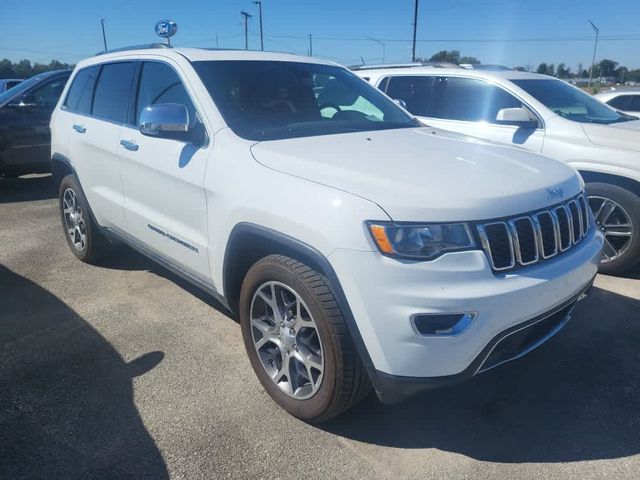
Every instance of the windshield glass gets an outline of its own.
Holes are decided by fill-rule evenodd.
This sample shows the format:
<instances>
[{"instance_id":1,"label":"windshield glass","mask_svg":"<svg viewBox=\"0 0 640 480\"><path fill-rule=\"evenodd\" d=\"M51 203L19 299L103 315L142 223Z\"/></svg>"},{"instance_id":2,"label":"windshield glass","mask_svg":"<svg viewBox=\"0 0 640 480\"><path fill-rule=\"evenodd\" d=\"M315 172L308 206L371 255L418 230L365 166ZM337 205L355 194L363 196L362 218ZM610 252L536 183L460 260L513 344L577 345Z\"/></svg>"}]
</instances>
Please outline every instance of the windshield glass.
<instances>
[{"instance_id":1,"label":"windshield glass","mask_svg":"<svg viewBox=\"0 0 640 480\"><path fill-rule=\"evenodd\" d=\"M607 124L628 121L636 118L622 114L609 107L582 91L561 80L547 79L525 79L511 81L527 92L555 113L567 119L578 122Z\"/></svg>"},{"instance_id":2,"label":"windshield glass","mask_svg":"<svg viewBox=\"0 0 640 480\"><path fill-rule=\"evenodd\" d=\"M416 120L409 116L379 91L343 68L327 65L307 63L272 61L201 61L193 64L230 128L239 136L253 140L274 140L298 137L421 126Z\"/></svg>"},{"instance_id":3,"label":"windshield glass","mask_svg":"<svg viewBox=\"0 0 640 480\"><path fill-rule=\"evenodd\" d=\"M26 80L4 92L0 96L0 105L4 104L7 101L17 95L27 90L38 83L41 79L46 78L47 74L41 74L32 77Z\"/></svg>"}]
</instances>

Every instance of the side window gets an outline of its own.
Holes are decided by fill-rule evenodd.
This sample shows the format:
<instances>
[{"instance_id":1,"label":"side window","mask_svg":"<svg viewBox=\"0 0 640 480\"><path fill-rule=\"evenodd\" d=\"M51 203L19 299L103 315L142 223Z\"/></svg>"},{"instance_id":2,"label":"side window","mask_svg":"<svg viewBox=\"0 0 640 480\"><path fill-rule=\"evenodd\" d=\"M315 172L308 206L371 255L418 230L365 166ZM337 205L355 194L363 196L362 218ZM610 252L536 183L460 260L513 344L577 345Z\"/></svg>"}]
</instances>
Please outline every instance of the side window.
<instances>
[{"instance_id":1,"label":"side window","mask_svg":"<svg viewBox=\"0 0 640 480\"><path fill-rule=\"evenodd\" d=\"M628 110L636 112L640 112L640 95L628 95L631 99L630 104L629 102Z\"/></svg>"},{"instance_id":2,"label":"side window","mask_svg":"<svg viewBox=\"0 0 640 480\"><path fill-rule=\"evenodd\" d=\"M78 113L89 114L91 111L91 106L95 84L99 70L99 66L94 66L80 70L76 75L70 87L64 104L67 109Z\"/></svg>"},{"instance_id":3,"label":"side window","mask_svg":"<svg viewBox=\"0 0 640 480\"><path fill-rule=\"evenodd\" d=\"M431 99L435 78L426 76L396 76L389 78L386 90L387 95L395 100L401 100L405 102L407 110L415 115L430 117L434 116Z\"/></svg>"},{"instance_id":4,"label":"side window","mask_svg":"<svg viewBox=\"0 0 640 480\"><path fill-rule=\"evenodd\" d=\"M623 95L614 98L607 102L611 107L621 110L630 110L630 104L631 96Z\"/></svg>"},{"instance_id":5,"label":"side window","mask_svg":"<svg viewBox=\"0 0 640 480\"><path fill-rule=\"evenodd\" d=\"M117 63L103 64L95 89L92 112L94 116L120 123L128 123L128 109L130 90L136 66L135 62L121 62Z\"/></svg>"},{"instance_id":6,"label":"side window","mask_svg":"<svg viewBox=\"0 0 640 480\"><path fill-rule=\"evenodd\" d=\"M380 83L378 86L378 87L381 91L386 92L388 83L389 81L389 77L385 77Z\"/></svg>"},{"instance_id":7,"label":"side window","mask_svg":"<svg viewBox=\"0 0 640 480\"><path fill-rule=\"evenodd\" d=\"M26 105L49 109L53 109L57 103L69 77L65 76L48 81L32 90L22 96L21 102Z\"/></svg>"},{"instance_id":8,"label":"side window","mask_svg":"<svg viewBox=\"0 0 640 480\"><path fill-rule=\"evenodd\" d=\"M144 62L142 68L139 84L135 113L136 125L140 125L140 113L145 107L156 104L169 103L177 103L185 106L189 114L189 122L192 127L198 122L195 107L176 72L168 65L158 62Z\"/></svg>"},{"instance_id":9,"label":"side window","mask_svg":"<svg viewBox=\"0 0 640 480\"><path fill-rule=\"evenodd\" d=\"M480 80L456 77L438 77L434 85L434 112L432 116L437 118L475 122L483 122L499 124L496 120L497 112L504 108L517 108L523 106L522 102L512 95L501 88Z\"/></svg>"}]
</instances>

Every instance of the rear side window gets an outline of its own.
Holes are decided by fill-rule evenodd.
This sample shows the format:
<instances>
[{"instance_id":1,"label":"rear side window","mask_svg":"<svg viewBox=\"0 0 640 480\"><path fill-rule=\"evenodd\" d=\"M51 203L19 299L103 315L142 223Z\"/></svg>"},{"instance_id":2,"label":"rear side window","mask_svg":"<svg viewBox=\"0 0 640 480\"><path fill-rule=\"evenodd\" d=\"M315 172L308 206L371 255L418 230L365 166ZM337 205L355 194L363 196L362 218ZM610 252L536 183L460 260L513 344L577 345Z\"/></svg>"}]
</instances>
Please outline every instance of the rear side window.
<instances>
[{"instance_id":1,"label":"rear side window","mask_svg":"<svg viewBox=\"0 0 640 480\"><path fill-rule=\"evenodd\" d=\"M140 122L140 113L145 107L156 104L169 103L177 103L185 106L189 114L189 122L192 126L196 124L197 120L195 107L176 72L168 65L158 62L144 62L142 68L139 85L136 107L136 121L139 126Z\"/></svg>"},{"instance_id":2,"label":"rear side window","mask_svg":"<svg viewBox=\"0 0 640 480\"><path fill-rule=\"evenodd\" d=\"M631 96L622 95L617 97L616 97L607 102L609 105L617 109L622 110L629 110Z\"/></svg>"},{"instance_id":3,"label":"rear side window","mask_svg":"<svg viewBox=\"0 0 640 480\"><path fill-rule=\"evenodd\" d=\"M628 95L631 99L628 109L628 110L636 112L640 112L640 95Z\"/></svg>"},{"instance_id":4,"label":"rear side window","mask_svg":"<svg viewBox=\"0 0 640 480\"><path fill-rule=\"evenodd\" d=\"M91 113L91 105L93 97L93 93L95 84L99 70L99 66L94 66L80 70L76 75L70 88L64 105L68 110L80 113L87 114Z\"/></svg>"},{"instance_id":5,"label":"rear side window","mask_svg":"<svg viewBox=\"0 0 640 480\"><path fill-rule=\"evenodd\" d=\"M435 81L434 77L420 76L398 76L389 78L386 90L387 95L395 100L401 100L405 102L407 110L415 115L422 116L433 117L433 103L431 99L433 87Z\"/></svg>"},{"instance_id":6,"label":"rear side window","mask_svg":"<svg viewBox=\"0 0 640 480\"><path fill-rule=\"evenodd\" d=\"M120 63L103 64L95 89L92 112L94 116L120 123L128 123L128 110L130 91L136 67L135 62L118 62Z\"/></svg>"}]
</instances>

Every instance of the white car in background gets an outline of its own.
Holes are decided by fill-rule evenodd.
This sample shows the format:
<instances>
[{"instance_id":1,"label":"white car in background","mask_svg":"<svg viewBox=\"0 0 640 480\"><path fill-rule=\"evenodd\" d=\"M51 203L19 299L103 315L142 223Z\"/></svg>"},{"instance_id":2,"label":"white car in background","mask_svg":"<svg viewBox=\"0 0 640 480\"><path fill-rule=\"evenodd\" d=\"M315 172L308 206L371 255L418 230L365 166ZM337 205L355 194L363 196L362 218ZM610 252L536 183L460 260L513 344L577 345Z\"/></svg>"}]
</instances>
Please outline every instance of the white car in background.
<instances>
[{"instance_id":1,"label":"white car in background","mask_svg":"<svg viewBox=\"0 0 640 480\"><path fill-rule=\"evenodd\" d=\"M570 164L582 174L596 220L606 239L602 255L601 272L618 273L640 262L640 120L619 112L595 99L581 90L553 77L516 71L469 70L461 68L406 67L386 68L354 68L355 72L405 106L407 110L428 125L464 134L518 146Z\"/></svg>"},{"instance_id":2,"label":"white car in background","mask_svg":"<svg viewBox=\"0 0 640 480\"><path fill-rule=\"evenodd\" d=\"M598 93L595 97L599 100L620 111L627 114L640 117L640 89L625 89L621 90L617 89L613 89L605 92Z\"/></svg>"}]
</instances>

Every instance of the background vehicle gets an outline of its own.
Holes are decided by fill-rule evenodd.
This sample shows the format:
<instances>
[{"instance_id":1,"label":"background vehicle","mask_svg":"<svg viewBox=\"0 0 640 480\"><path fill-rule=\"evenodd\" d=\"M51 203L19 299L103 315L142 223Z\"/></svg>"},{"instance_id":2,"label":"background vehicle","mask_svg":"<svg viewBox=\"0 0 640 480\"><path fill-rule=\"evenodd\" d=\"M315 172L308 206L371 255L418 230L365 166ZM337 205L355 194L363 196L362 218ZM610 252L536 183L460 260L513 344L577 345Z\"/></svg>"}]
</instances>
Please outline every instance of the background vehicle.
<instances>
[{"instance_id":1,"label":"background vehicle","mask_svg":"<svg viewBox=\"0 0 640 480\"><path fill-rule=\"evenodd\" d=\"M21 83L10 90L0 94L0 176L17 176L29 173L49 172L51 167L50 152L50 132L49 125L51 114L72 71L53 71L37 75Z\"/></svg>"},{"instance_id":2,"label":"background vehicle","mask_svg":"<svg viewBox=\"0 0 640 480\"><path fill-rule=\"evenodd\" d=\"M23 79L0 79L0 93L3 93L24 81Z\"/></svg>"},{"instance_id":3,"label":"background vehicle","mask_svg":"<svg viewBox=\"0 0 640 480\"><path fill-rule=\"evenodd\" d=\"M609 91L599 93L595 95L597 99L622 112L631 115L640 117L640 89L634 88L636 89L613 89Z\"/></svg>"},{"instance_id":4,"label":"background vehicle","mask_svg":"<svg viewBox=\"0 0 640 480\"><path fill-rule=\"evenodd\" d=\"M596 215L596 220L606 239L602 255L601 272L617 273L628 269L640 261L640 120L617 112L579 89L552 77L522 72L419 68L381 68L359 69L355 72L392 97L404 101L408 110L429 125L464 134L522 147L568 163L580 171L586 182L591 206Z\"/></svg>"},{"instance_id":5,"label":"background vehicle","mask_svg":"<svg viewBox=\"0 0 640 480\"><path fill-rule=\"evenodd\" d=\"M588 290L595 275L602 242L589 213L580 176L565 164L521 150L467 139L426 128L382 94L344 68L307 57L261 52L157 48L108 53L80 62L51 120L54 179L59 182L60 217L70 249L81 261L96 262L111 238L132 246L213 295L239 315L246 350L257 377L271 397L288 412L306 420L323 421L356 404L373 386L381 401L394 402L427 387L464 379L527 353L555 334L568 320L574 304Z\"/></svg>"}]
</instances>

